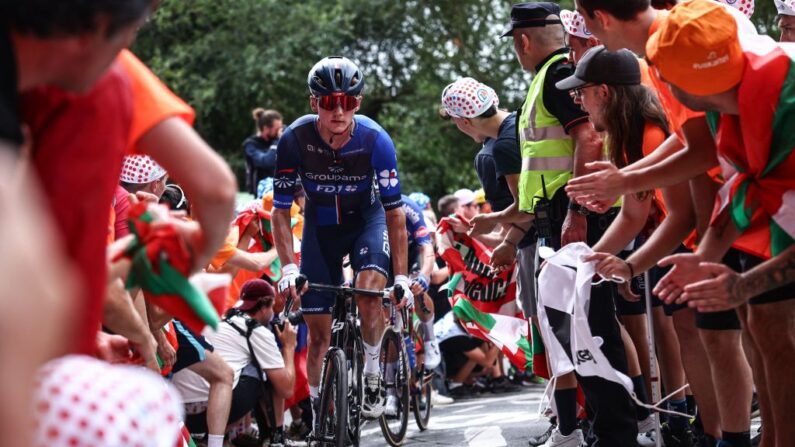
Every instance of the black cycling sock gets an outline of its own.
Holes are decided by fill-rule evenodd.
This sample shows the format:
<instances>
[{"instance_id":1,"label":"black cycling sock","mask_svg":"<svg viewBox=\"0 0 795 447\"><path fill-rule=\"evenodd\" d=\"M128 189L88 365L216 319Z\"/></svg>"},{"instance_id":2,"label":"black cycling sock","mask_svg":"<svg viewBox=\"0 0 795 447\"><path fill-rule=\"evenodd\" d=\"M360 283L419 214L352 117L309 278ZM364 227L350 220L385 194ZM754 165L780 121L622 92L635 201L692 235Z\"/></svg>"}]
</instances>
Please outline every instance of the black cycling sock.
<instances>
[{"instance_id":1,"label":"black cycling sock","mask_svg":"<svg viewBox=\"0 0 795 447\"><path fill-rule=\"evenodd\" d=\"M732 432L722 431L722 441L729 444L733 447L750 447L750 431L738 432Z\"/></svg>"},{"instance_id":2,"label":"black cycling sock","mask_svg":"<svg viewBox=\"0 0 795 447\"><path fill-rule=\"evenodd\" d=\"M575 430L577 422L577 391L575 387L571 389L555 390L554 393L555 402L558 413L558 428L562 435L566 436L570 434Z\"/></svg>"},{"instance_id":3,"label":"black cycling sock","mask_svg":"<svg viewBox=\"0 0 795 447\"><path fill-rule=\"evenodd\" d=\"M668 415L668 423L671 428L672 429L678 432L683 431L687 428L688 423L688 419L682 416L674 415ZM668 401L668 406L669 410L670 410L682 413L687 413L687 404L685 399L677 400L672 399Z\"/></svg>"},{"instance_id":4,"label":"black cycling sock","mask_svg":"<svg viewBox=\"0 0 795 447\"><path fill-rule=\"evenodd\" d=\"M686 394L685 401L686 399L687 407L687 413L691 415L696 415L696 402L694 396L690 394Z\"/></svg>"},{"instance_id":5,"label":"black cycling sock","mask_svg":"<svg viewBox=\"0 0 795 447\"><path fill-rule=\"evenodd\" d=\"M697 411L695 417L693 421L693 425L694 431L698 434L707 434L704 432L704 428L700 414L701 413Z\"/></svg>"},{"instance_id":6,"label":"black cycling sock","mask_svg":"<svg viewBox=\"0 0 795 447\"><path fill-rule=\"evenodd\" d=\"M648 404L649 403L644 377L641 375L631 378L634 388L635 393L639 401L643 403ZM636 404L636 412L637 420L640 421L644 420L651 414L648 408Z\"/></svg>"}]
</instances>

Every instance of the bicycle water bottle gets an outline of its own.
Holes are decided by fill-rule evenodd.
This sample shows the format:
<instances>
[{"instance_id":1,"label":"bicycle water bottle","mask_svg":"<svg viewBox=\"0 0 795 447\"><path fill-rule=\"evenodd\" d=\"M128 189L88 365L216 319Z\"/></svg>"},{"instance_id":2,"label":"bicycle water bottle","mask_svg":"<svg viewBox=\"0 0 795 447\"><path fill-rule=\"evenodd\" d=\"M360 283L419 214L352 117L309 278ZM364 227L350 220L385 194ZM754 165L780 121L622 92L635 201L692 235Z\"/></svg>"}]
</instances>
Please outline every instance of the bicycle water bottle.
<instances>
[{"instance_id":1,"label":"bicycle water bottle","mask_svg":"<svg viewBox=\"0 0 795 447\"><path fill-rule=\"evenodd\" d=\"M409 365L409 368L413 370L415 367L416 360L415 359L415 351L413 342L410 336L407 334L405 337L405 345L407 353Z\"/></svg>"}]
</instances>

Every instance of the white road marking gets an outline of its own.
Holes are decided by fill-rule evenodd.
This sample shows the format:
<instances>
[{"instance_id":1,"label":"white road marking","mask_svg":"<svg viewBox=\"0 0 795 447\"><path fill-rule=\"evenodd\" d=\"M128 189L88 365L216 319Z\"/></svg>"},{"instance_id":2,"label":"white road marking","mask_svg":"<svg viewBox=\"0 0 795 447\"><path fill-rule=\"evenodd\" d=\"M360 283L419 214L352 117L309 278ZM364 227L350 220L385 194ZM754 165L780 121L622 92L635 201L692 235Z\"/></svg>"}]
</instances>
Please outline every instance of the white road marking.
<instances>
[{"instance_id":1,"label":"white road marking","mask_svg":"<svg viewBox=\"0 0 795 447\"><path fill-rule=\"evenodd\" d=\"M497 426L489 426L491 427L481 428L470 427L465 430L465 437L470 447L503 447L507 446L507 442L503 436L501 428Z\"/></svg>"},{"instance_id":2,"label":"white road marking","mask_svg":"<svg viewBox=\"0 0 795 447\"><path fill-rule=\"evenodd\" d=\"M485 407L485 405L477 405L469 407L468 407L458 410L452 412L453 414L457 414L474 410L480 409Z\"/></svg>"}]
</instances>

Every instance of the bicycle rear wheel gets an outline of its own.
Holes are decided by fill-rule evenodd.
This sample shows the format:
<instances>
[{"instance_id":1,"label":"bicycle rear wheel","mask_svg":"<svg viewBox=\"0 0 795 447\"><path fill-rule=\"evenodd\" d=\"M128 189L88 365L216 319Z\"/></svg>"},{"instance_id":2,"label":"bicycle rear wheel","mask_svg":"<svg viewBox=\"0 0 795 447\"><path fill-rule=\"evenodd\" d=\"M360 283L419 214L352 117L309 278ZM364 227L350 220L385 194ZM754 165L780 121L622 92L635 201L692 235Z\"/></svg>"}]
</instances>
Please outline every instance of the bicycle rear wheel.
<instances>
[{"instance_id":1,"label":"bicycle rear wheel","mask_svg":"<svg viewBox=\"0 0 795 447\"><path fill-rule=\"evenodd\" d=\"M338 348L331 348L326 355L321 376L321 400L317 426L319 431L315 435L321 446L338 447L344 447L347 439L346 427L348 418L348 384L346 359L343 351Z\"/></svg>"},{"instance_id":2,"label":"bicycle rear wheel","mask_svg":"<svg viewBox=\"0 0 795 447\"><path fill-rule=\"evenodd\" d=\"M427 429L430 417L432 405L432 391L431 382L434 374L425 370L424 366L417 365L415 372L415 388L412 393L412 408L416 422L420 430L423 431Z\"/></svg>"},{"instance_id":3,"label":"bicycle rear wheel","mask_svg":"<svg viewBox=\"0 0 795 447\"><path fill-rule=\"evenodd\" d=\"M382 339L380 360L384 379L384 385L388 400L390 394L397 396L397 411L395 415L389 416L385 412L379 420L382 433L389 446L402 446L407 431L409 407L409 390L410 374L408 366L408 360L402 335L389 326L385 331Z\"/></svg>"}]
</instances>

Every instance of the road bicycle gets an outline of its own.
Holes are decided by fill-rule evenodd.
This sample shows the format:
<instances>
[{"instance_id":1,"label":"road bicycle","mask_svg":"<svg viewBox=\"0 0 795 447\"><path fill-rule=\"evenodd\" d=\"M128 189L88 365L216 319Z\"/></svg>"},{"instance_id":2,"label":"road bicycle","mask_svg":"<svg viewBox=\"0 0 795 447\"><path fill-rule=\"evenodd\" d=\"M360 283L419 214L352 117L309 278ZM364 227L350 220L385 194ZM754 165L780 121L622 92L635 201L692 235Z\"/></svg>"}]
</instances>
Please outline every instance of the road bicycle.
<instances>
[{"instance_id":1,"label":"road bicycle","mask_svg":"<svg viewBox=\"0 0 795 447\"><path fill-rule=\"evenodd\" d=\"M334 286L322 284L308 283L304 276L299 276L296 282L296 290L302 290L305 284L309 290L331 292L335 295L335 302L332 312L332 336L330 346L323 359L319 394L320 400L313 441L322 446L342 447L346 445L359 445L362 418L361 411L363 399L363 373L364 351L358 321L358 312L354 296L362 296L389 299L390 290L377 291L344 286ZM398 287L394 291L399 300L403 297L403 289Z\"/></svg>"}]
</instances>

